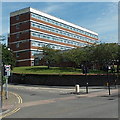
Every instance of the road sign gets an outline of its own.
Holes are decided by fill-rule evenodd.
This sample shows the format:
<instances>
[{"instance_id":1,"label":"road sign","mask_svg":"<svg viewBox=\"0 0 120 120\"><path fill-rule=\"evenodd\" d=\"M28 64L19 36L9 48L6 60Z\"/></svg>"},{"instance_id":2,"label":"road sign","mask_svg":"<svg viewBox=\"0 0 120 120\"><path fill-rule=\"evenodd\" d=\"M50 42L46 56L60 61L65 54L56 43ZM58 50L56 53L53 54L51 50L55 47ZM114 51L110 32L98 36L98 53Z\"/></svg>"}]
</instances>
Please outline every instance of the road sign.
<instances>
[{"instance_id":1,"label":"road sign","mask_svg":"<svg viewBox=\"0 0 120 120\"><path fill-rule=\"evenodd\" d=\"M11 65L4 65L4 75L6 76L10 76L10 74L11 68L10 70Z\"/></svg>"}]
</instances>

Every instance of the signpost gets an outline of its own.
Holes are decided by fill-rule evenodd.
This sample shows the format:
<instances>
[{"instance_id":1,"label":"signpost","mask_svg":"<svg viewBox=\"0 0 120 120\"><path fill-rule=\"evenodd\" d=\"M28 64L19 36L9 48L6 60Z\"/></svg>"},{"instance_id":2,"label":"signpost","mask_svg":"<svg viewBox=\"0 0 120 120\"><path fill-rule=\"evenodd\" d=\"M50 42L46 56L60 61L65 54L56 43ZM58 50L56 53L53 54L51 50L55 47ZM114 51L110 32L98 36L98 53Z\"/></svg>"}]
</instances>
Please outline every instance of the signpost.
<instances>
[{"instance_id":1,"label":"signpost","mask_svg":"<svg viewBox=\"0 0 120 120\"><path fill-rule=\"evenodd\" d=\"M10 75L10 69L11 65L4 65L4 75L6 79L5 88L5 96L7 100L8 98L8 79Z\"/></svg>"}]
</instances>

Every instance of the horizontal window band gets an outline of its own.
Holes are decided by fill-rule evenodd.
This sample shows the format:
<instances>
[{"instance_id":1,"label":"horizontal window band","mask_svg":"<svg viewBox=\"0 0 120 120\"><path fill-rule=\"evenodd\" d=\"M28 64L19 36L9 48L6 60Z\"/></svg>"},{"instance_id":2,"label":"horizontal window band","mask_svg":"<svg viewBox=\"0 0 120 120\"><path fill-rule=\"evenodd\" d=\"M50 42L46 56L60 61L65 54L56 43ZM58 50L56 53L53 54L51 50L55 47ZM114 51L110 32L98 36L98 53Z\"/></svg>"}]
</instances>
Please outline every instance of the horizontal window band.
<instances>
[{"instance_id":1,"label":"horizontal window band","mask_svg":"<svg viewBox=\"0 0 120 120\"><path fill-rule=\"evenodd\" d=\"M35 39L28 39L28 42L32 41L45 43L50 44L56 45L60 45L62 44L48 42L47 41L43 41ZM11 44L15 44L18 43L23 42L23 40L21 40L20 41L8 43L11 45ZM67 47L69 46L63 45L61 46L66 47ZM74 48L76 47L72 47L70 48ZM25 41L27 40L24 40L24 42ZM78 47L78 46L77 45L77 47Z\"/></svg>"},{"instance_id":2,"label":"horizontal window band","mask_svg":"<svg viewBox=\"0 0 120 120\"><path fill-rule=\"evenodd\" d=\"M61 28L58 28L58 26L55 27L55 26L52 26L48 24L46 24L41 22L37 22L33 20L27 20L27 21L19 22L11 25L13 26L21 23L21 24L25 22L30 22L30 23L33 22L37 24L47 25L49 27L55 28L59 30L63 30L70 33L73 33L74 32L76 35L80 35L84 37L90 38L95 40L99 40L95 38L90 36L88 36L75 31L71 31L72 30L66 29L61 27ZM62 29L61 28L62 28Z\"/></svg>"},{"instance_id":3,"label":"horizontal window band","mask_svg":"<svg viewBox=\"0 0 120 120\"><path fill-rule=\"evenodd\" d=\"M64 24L68 26L72 27L83 30L84 31L89 32L93 34L97 34L98 35L97 33L91 30L89 30L80 26L74 24L69 22L62 19L60 19L56 17L50 15L37 10L30 8L34 11L31 11L31 14L34 14L39 16L39 15L43 17L45 17L45 19L48 19L56 21L62 24Z\"/></svg>"},{"instance_id":4,"label":"horizontal window band","mask_svg":"<svg viewBox=\"0 0 120 120\"><path fill-rule=\"evenodd\" d=\"M52 34L47 32L47 33L42 31L38 31L36 30L30 29L31 33L33 30L33 32L42 33L40 34L45 34L53 36L58 37L58 35ZM68 38L69 40L74 41L76 41L89 44L93 44L95 43L91 43L86 41L79 40L74 38ZM61 40L63 37L63 39L67 39L67 38L68 37L64 37L62 36ZM24 31L19 31L21 32L17 32L17 33L24 32ZM28 30L25 30L25 32L26 31ZM59 37L61 37L60 35ZM28 32L29 32L30 31L28 31ZM52 40L51 39L51 41L52 41ZM62 42L61 41L61 43L62 43Z\"/></svg>"},{"instance_id":5,"label":"horizontal window band","mask_svg":"<svg viewBox=\"0 0 120 120\"><path fill-rule=\"evenodd\" d=\"M40 42L49 44L58 45L65 47L69 47L71 46L62 45L57 43L53 43L46 41L44 41L33 39L30 40L34 42L35 41L36 42ZM72 47L70 48L74 48L76 47Z\"/></svg>"},{"instance_id":6,"label":"horizontal window band","mask_svg":"<svg viewBox=\"0 0 120 120\"><path fill-rule=\"evenodd\" d=\"M91 38L97 40L99 39L92 37L82 34L78 32L67 29L53 24L40 20L35 18L31 17L31 20L36 21L40 23L43 23L54 27L59 28L63 30L70 31L68 32L73 32L80 35Z\"/></svg>"},{"instance_id":7,"label":"horizontal window band","mask_svg":"<svg viewBox=\"0 0 120 120\"><path fill-rule=\"evenodd\" d=\"M38 24L47 25L49 27L55 28L59 30L65 31L73 34L73 33L77 35L80 35L84 37L90 38L95 40L99 40L98 39L93 37L82 34L78 32L72 31L68 29L63 28L65 29L61 28L63 27L59 28L57 25L56 27L52 25L46 24L41 22L37 22L33 20L30 21Z\"/></svg>"},{"instance_id":8,"label":"horizontal window band","mask_svg":"<svg viewBox=\"0 0 120 120\"><path fill-rule=\"evenodd\" d=\"M32 41L45 43L50 44L56 45L60 45L62 44L48 42L47 41L43 41L35 39L28 39L28 42ZM11 45L11 44L15 44L18 43L23 42L23 40L21 40L20 41L8 43ZM63 45L61 46L66 47L67 47L69 46ZM76 47L72 47L70 48L74 48ZM27 40L24 40L24 42L25 41ZM78 47L78 46L77 45L77 47Z\"/></svg>"},{"instance_id":9,"label":"horizontal window band","mask_svg":"<svg viewBox=\"0 0 120 120\"><path fill-rule=\"evenodd\" d=\"M47 39L35 37L31 36L33 37L30 38L35 39L47 42L61 44L59 45L64 45L70 47L68 46L73 47L78 47L78 46L67 44L61 42L53 41Z\"/></svg>"},{"instance_id":10,"label":"horizontal window band","mask_svg":"<svg viewBox=\"0 0 120 120\"><path fill-rule=\"evenodd\" d=\"M53 34L52 32L49 31L41 30L42 29L34 28L34 27L31 27L33 31L33 30L39 33L39 32L42 32L48 35L52 35L53 36L53 35L57 37L61 37L65 39L68 39L72 41L76 41L76 42L83 42L83 43L94 44L90 42L84 41L83 40L80 40L75 38L72 38L68 36L63 35L55 33ZM38 32L38 31L40 31Z\"/></svg>"}]
</instances>

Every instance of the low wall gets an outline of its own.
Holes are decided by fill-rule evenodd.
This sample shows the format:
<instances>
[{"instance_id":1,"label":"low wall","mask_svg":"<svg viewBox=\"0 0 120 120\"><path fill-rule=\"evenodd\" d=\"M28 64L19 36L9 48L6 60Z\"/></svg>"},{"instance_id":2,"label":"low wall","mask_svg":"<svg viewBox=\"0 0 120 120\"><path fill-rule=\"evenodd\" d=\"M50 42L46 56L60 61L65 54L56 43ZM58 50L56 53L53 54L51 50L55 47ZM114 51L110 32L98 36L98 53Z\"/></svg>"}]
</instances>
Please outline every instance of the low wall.
<instances>
[{"instance_id":1,"label":"low wall","mask_svg":"<svg viewBox=\"0 0 120 120\"><path fill-rule=\"evenodd\" d=\"M84 75L46 75L30 74L21 74L13 73L9 79L9 83L13 83L26 84L43 85L47 85L60 86L72 86L76 84L79 84L80 86L84 86L86 85L86 81L88 81L89 85L92 86L101 86L106 85L106 84L108 80L108 78L112 86L113 85L114 85L117 78L115 75L87 75L87 77ZM118 79L117 82L118 84Z\"/></svg>"}]
</instances>

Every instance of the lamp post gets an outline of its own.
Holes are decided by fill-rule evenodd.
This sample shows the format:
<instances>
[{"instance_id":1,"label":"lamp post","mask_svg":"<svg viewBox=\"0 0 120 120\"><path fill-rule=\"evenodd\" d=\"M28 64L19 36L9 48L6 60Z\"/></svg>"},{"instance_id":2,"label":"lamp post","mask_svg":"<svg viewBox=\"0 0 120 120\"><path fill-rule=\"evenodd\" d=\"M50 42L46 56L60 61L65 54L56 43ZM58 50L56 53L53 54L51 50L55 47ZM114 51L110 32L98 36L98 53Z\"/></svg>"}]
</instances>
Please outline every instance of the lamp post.
<instances>
[{"instance_id":1,"label":"lamp post","mask_svg":"<svg viewBox=\"0 0 120 120\"><path fill-rule=\"evenodd\" d=\"M3 62L0 63L2 63L1 66L1 108L2 108L3 96L2 97L3 93L3 80L4 68Z\"/></svg>"},{"instance_id":2,"label":"lamp post","mask_svg":"<svg viewBox=\"0 0 120 120\"><path fill-rule=\"evenodd\" d=\"M10 75L10 66L12 65L4 65L5 69L5 74L6 72L5 79L6 77L5 90L5 96L7 100L8 98L8 79ZM10 48L8 48L8 51L10 51Z\"/></svg>"},{"instance_id":3,"label":"lamp post","mask_svg":"<svg viewBox=\"0 0 120 120\"><path fill-rule=\"evenodd\" d=\"M116 89L117 80L115 76L115 69L114 64L115 60L113 60L112 63L111 71L113 75L115 78L114 82L115 88Z\"/></svg>"},{"instance_id":4,"label":"lamp post","mask_svg":"<svg viewBox=\"0 0 120 120\"><path fill-rule=\"evenodd\" d=\"M107 68L107 82L109 83L107 83L109 94L110 96L111 94L110 89L110 85L109 74L109 70L111 70L111 66L108 65Z\"/></svg>"}]
</instances>

